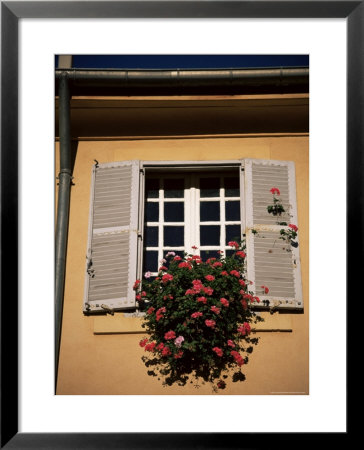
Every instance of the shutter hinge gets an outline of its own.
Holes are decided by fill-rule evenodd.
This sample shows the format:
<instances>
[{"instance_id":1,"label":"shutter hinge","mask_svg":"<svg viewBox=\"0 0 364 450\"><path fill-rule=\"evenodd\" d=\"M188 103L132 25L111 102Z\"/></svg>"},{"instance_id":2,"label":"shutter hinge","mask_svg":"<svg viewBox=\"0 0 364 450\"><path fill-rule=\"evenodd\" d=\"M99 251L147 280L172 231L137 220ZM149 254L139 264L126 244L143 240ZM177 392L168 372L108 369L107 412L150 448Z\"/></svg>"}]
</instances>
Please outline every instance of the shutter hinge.
<instances>
[{"instance_id":1,"label":"shutter hinge","mask_svg":"<svg viewBox=\"0 0 364 450\"><path fill-rule=\"evenodd\" d=\"M137 232L137 237L141 239L142 241L143 239L142 232L139 230Z\"/></svg>"},{"instance_id":2,"label":"shutter hinge","mask_svg":"<svg viewBox=\"0 0 364 450\"><path fill-rule=\"evenodd\" d=\"M101 303L101 308L107 312L108 313L112 315L114 315L114 309L107 306L108 305L102 304Z\"/></svg>"},{"instance_id":3,"label":"shutter hinge","mask_svg":"<svg viewBox=\"0 0 364 450\"><path fill-rule=\"evenodd\" d=\"M92 267L93 263L92 264L92 259L87 256L86 255L87 263L87 274L92 278L94 278L95 275L94 270Z\"/></svg>"},{"instance_id":4,"label":"shutter hinge","mask_svg":"<svg viewBox=\"0 0 364 450\"><path fill-rule=\"evenodd\" d=\"M140 173L144 175L145 173L145 169L143 168L141 168L139 169Z\"/></svg>"},{"instance_id":5,"label":"shutter hinge","mask_svg":"<svg viewBox=\"0 0 364 450\"><path fill-rule=\"evenodd\" d=\"M95 164L95 168L98 168L99 167L99 163L95 158L94 160Z\"/></svg>"}]
</instances>

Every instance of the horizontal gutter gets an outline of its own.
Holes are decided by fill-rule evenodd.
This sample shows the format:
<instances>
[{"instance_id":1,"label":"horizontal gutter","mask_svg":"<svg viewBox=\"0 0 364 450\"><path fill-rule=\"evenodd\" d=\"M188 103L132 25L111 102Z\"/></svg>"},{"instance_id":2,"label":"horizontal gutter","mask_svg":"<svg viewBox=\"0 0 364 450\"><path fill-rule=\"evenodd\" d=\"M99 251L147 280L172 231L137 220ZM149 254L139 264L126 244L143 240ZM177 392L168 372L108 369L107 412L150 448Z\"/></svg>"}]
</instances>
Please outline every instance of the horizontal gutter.
<instances>
[{"instance_id":1,"label":"horizontal gutter","mask_svg":"<svg viewBox=\"0 0 364 450\"><path fill-rule=\"evenodd\" d=\"M58 81L62 75L67 77L71 83L73 95L82 94L98 94L102 92L115 94L115 92L122 93L141 93L151 95L170 93L178 94L195 93L228 93L273 92L308 92L309 68L270 68L264 69L183 70L117 70L59 69L55 70L56 84L56 91L58 87Z\"/></svg>"}]
</instances>

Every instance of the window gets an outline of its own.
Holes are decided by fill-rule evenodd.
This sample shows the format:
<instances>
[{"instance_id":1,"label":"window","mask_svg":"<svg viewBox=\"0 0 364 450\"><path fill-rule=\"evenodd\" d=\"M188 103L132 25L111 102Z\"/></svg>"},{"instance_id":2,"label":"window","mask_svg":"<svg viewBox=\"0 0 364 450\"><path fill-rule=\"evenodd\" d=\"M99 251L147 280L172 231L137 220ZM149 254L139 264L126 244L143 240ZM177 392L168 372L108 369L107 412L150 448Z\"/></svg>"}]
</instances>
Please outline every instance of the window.
<instances>
[{"instance_id":1,"label":"window","mask_svg":"<svg viewBox=\"0 0 364 450\"><path fill-rule=\"evenodd\" d=\"M175 173L155 172L146 170L145 181L145 195L143 272L151 272L152 276L156 276L160 262L169 251L173 251L178 255L183 256L184 252L200 254L203 259L210 257L219 257L219 251L229 254L233 250L226 244L233 239L239 240L241 236L241 215L239 171L237 167L234 171L228 170L219 173L215 172L180 172ZM193 246L197 246L198 250L194 251Z\"/></svg>"},{"instance_id":2,"label":"window","mask_svg":"<svg viewBox=\"0 0 364 450\"><path fill-rule=\"evenodd\" d=\"M89 234L86 271L84 313L135 308L134 281L148 271L156 277L162 259L169 250L181 255L185 252L192 252L192 246L198 246L197 252L203 259L219 256L219 252L229 255L232 251L227 243L245 236L247 244L247 276L253 283L252 289L265 300L278 302L281 308L303 308L298 247L292 247L280 239L280 230L285 226L277 224L277 218L267 212L267 205L272 202L271 187L279 187L285 212L278 221L297 224L295 180L294 163L285 161L257 160L246 159L241 161L185 162L152 162L130 161L102 164L93 167L93 180L91 192ZM269 286L269 295L261 296L260 285Z\"/></svg>"}]
</instances>

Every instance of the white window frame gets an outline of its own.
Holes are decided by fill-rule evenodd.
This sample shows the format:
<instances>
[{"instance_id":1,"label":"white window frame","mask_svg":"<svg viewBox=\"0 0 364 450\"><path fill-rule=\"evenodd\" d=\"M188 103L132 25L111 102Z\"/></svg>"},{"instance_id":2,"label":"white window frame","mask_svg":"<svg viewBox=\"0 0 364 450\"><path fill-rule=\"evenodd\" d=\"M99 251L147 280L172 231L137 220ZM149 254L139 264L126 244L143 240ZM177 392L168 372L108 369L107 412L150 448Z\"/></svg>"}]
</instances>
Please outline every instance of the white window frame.
<instances>
[{"instance_id":1,"label":"white window frame","mask_svg":"<svg viewBox=\"0 0 364 450\"><path fill-rule=\"evenodd\" d=\"M238 178L240 177L239 168L241 165L241 161L230 164L230 161L225 161L224 166L226 174L216 172L216 166L211 164L203 166L193 162L194 172L201 168L201 175L197 175L193 173L186 178L183 199L173 198L167 200L164 196L164 191L163 187L160 188L159 197L155 198L144 199L143 204L141 199L141 208L144 212L146 202L159 203L159 222L148 222L144 225L158 227L158 247L148 247L143 245L143 251L158 251L158 256L159 266L162 265L163 252L170 250L183 251L193 254L200 254L201 251L216 251L220 250L225 253L229 248L226 244L226 240L225 225L240 225L240 238L243 231L243 220L225 220L225 205L227 201L240 201L240 214L243 209L241 205L241 187L239 183L239 195L234 197L225 197L224 190L220 182L219 197L200 197L199 178L205 177L219 178L220 180L226 176L231 175L231 171L235 170ZM184 227L184 246L175 246L167 247L163 245L163 227L170 225L183 225ZM185 215L184 222L164 222L163 211L163 206L165 202L179 202L184 203L184 207ZM220 245L207 245L201 246L200 239L200 226L216 225L220 226ZM220 221L200 221L200 201L213 202L219 202L220 206ZM148 164L143 165L143 173L149 178L158 178L158 173L160 173L162 179L181 178L181 173L186 177L187 170L180 170L176 172L167 173L165 167L152 168L151 173L146 175L149 170ZM168 164L168 168L180 168L180 162ZM218 162L218 166L221 170L222 164ZM153 272L152 275L156 276L158 272ZM199 249L195 250L191 247L195 246ZM187 168L191 168L190 161Z\"/></svg>"}]
</instances>

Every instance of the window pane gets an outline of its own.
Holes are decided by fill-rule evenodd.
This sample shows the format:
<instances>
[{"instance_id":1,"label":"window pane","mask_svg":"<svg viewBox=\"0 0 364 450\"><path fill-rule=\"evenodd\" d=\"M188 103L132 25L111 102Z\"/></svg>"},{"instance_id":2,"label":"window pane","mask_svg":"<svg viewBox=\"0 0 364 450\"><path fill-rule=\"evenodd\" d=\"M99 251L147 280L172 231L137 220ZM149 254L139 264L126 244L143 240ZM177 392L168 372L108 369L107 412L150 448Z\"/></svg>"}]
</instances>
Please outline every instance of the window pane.
<instances>
[{"instance_id":1,"label":"window pane","mask_svg":"<svg viewBox=\"0 0 364 450\"><path fill-rule=\"evenodd\" d=\"M146 198L158 198L159 194L159 180L157 179L146 179Z\"/></svg>"},{"instance_id":2,"label":"window pane","mask_svg":"<svg viewBox=\"0 0 364 450\"><path fill-rule=\"evenodd\" d=\"M225 204L225 211L226 221L239 221L240 219L240 201L227 201Z\"/></svg>"},{"instance_id":3,"label":"window pane","mask_svg":"<svg viewBox=\"0 0 364 450\"><path fill-rule=\"evenodd\" d=\"M200 181L200 197L219 197L220 179L218 178L201 178Z\"/></svg>"},{"instance_id":4,"label":"window pane","mask_svg":"<svg viewBox=\"0 0 364 450\"><path fill-rule=\"evenodd\" d=\"M229 257L234 255L236 251L234 250L227 250L225 251L226 255L227 256Z\"/></svg>"},{"instance_id":5,"label":"window pane","mask_svg":"<svg viewBox=\"0 0 364 450\"><path fill-rule=\"evenodd\" d=\"M205 261L209 258L213 258L220 259L220 255L217 250L201 250L200 253L200 255L203 261Z\"/></svg>"},{"instance_id":6,"label":"window pane","mask_svg":"<svg viewBox=\"0 0 364 450\"><path fill-rule=\"evenodd\" d=\"M164 226L164 246L172 247L177 246L184 246L184 227L182 226Z\"/></svg>"},{"instance_id":7,"label":"window pane","mask_svg":"<svg viewBox=\"0 0 364 450\"><path fill-rule=\"evenodd\" d=\"M144 238L145 246L150 247L158 247L158 228L159 227L155 226L144 227Z\"/></svg>"},{"instance_id":8,"label":"window pane","mask_svg":"<svg viewBox=\"0 0 364 450\"><path fill-rule=\"evenodd\" d=\"M211 202L200 202L200 221L219 221L220 219L220 203L218 202L213 202L209 201Z\"/></svg>"},{"instance_id":9,"label":"window pane","mask_svg":"<svg viewBox=\"0 0 364 450\"><path fill-rule=\"evenodd\" d=\"M225 190L225 197L239 197L240 195L239 177L237 176L235 177L228 177L224 178Z\"/></svg>"},{"instance_id":10,"label":"window pane","mask_svg":"<svg viewBox=\"0 0 364 450\"><path fill-rule=\"evenodd\" d=\"M150 271L151 272L157 272L158 270L158 251L146 251L144 252L143 263L143 271L146 272Z\"/></svg>"},{"instance_id":11,"label":"window pane","mask_svg":"<svg viewBox=\"0 0 364 450\"><path fill-rule=\"evenodd\" d=\"M184 198L184 179L165 179L164 182L164 197L167 198Z\"/></svg>"},{"instance_id":12,"label":"window pane","mask_svg":"<svg viewBox=\"0 0 364 450\"><path fill-rule=\"evenodd\" d=\"M158 222L159 220L159 203L155 202L148 202L146 203L145 220L147 222Z\"/></svg>"},{"instance_id":13,"label":"window pane","mask_svg":"<svg viewBox=\"0 0 364 450\"><path fill-rule=\"evenodd\" d=\"M200 245L220 245L220 226L215 225L212 225L208 226L200 226Z\"/></svg>"},{"instance_id":14,"label":"window pane","mask_svg":"<svg viewBox=\"0 0 364 450\"><path fill-rule=\"evenodd\" d=\"M241 226L239 225L227 225L226 228L226 245L227 245L229 241L235 241L233 240L239 241L241 237Z\"/></svg>"},{"instance_id":15,"label":"window pane","mask_svg":"<svg viewBox=\"0 0 364 450\"><path fill-rule=\"evenodd\" d=\"M165 202L164 205L164 221L167 222L184 222L184 202Z\"/></svg>"}]
</instances>

